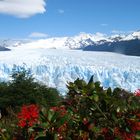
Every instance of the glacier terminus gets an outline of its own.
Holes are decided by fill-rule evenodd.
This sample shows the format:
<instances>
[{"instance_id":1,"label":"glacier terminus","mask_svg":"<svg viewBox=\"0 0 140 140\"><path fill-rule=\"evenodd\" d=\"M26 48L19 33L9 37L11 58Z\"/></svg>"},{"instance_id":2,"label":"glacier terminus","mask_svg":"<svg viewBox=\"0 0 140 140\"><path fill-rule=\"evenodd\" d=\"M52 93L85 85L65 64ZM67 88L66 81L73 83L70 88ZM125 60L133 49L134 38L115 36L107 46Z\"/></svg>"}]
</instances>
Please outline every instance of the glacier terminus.
<instances>
[{"instance_id":1,"label":"glacier terminus","mask_svg":"<svg viewBox=\"0 0 140 140\"><path fill-rule=\"evenodd\" d=\"M67 90L66 87L67 82L71 82L78 78L84 79L84 80L88 81L93 74L95 81L100 81L104 88L111 87L111 88L120 87L133 92L140 87L140 57L136 56L130 56L109 52L100 52L76 50L58 49L41 48L37 47L38 48L22 47L14 47L9 51L0 51L0 81L5 81L10 80L10 75L13 69L13 65L20 66L25 66L28 68L30 68L33 75L36 80L47 85L51 87L55 87L63 94L65 94Z\"/></svg>"}]
</instances>

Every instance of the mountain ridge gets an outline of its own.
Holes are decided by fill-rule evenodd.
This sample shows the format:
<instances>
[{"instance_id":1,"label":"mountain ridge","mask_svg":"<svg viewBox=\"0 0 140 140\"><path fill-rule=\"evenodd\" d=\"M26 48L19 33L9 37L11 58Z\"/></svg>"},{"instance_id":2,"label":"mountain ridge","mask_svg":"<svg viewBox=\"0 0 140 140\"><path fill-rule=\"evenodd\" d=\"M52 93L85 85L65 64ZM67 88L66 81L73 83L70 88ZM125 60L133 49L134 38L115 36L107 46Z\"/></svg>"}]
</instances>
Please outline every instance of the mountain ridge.
<instances>
[{"instance_id":1,"label":"mountain ridge","mask_svg":"<svg viewBox=\"0 0 140 140\"><path fill-rule=\"evenodd\" d=\"M42 48L57 49L80 49L86 51L108 51L126 54L131 55L135 55L140 56L140 32L138 29L138 31L127 34L119 34L108 36L105 34L100 33L98 32L95 34L81 33L78 35L71 37L52 37L44 39L32 40L8 40L0 41L0 46L7 49L11 49L14 47L22 47L32 49ZM133 49L137 50L134 53ZM129 52L131 51L132 53Z\"/></svg>"}]
</instances>

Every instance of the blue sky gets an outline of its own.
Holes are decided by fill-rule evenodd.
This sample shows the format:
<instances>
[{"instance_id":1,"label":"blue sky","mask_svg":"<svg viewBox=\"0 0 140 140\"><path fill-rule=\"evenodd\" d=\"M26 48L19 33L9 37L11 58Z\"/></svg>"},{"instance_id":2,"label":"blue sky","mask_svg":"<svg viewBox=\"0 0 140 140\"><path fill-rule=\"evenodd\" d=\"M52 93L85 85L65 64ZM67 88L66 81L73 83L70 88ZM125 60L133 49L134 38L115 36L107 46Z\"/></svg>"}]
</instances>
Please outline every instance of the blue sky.
<instances>
[{"instance_id":1,"label":"blue sky","mask_svg":"<svg viewBox=\"0 0 140 140\"><path fill-rule=\"evenodd\" d=\"M20 0L17 2L19 0L0 0L0 38L28 38L54 36L71 36L79 34L80 32L93 33L99 32L107 34L116 33L121 33L126 32L135 31L140 29L140 0L45 0Z\"/></svg>"}]
</instances>

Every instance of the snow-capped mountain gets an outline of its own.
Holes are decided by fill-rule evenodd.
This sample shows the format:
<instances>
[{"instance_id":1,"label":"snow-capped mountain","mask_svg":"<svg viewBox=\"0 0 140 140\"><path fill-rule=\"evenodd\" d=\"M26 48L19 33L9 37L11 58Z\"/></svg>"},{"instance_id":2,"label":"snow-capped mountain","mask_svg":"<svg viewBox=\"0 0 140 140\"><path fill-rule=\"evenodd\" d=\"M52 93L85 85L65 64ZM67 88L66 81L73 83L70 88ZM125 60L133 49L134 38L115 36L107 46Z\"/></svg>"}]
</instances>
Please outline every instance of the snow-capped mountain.
<instances>
[{"instance_id":1,"label":"snow-capped mountain","mask_svg":"<svg viewBox=\"0 0 140 140\"><path fill-rule=\"evenodd\" d=\"M108 36L105 34L99 33L93 34L81 33L78 35L71 37L52 37L44 39L32 40L0 40L0 46L6 48L12 49L14 47L21 47L34 49L37 48L42 48L47 49L45 48L58 49L78 49L94 51L107 51L116 52L133 55L140 55L140 31L137 31L132 33L124 35L114 35ZM133 49L134 50L138 53L131 53Z\"/></svg>"},{"instance_id":2,"label":"snow-capped mountain","mask_svg":"<svg viewBox=\"0 0 140 140\"><path fill-rule=\"evenodd\" d=\"M0 46L0 51L10 51L10 49L3 47Z\"/></svg>"},{"instance_id":3,"label":"snow-capped mountain","mask_svg":"<svg viewBox=\"0 0 140 140\"><path fill-rule=\"evenodd\" d=\"M1 48L5 48L5 50L11 50L12 48L21 46L21 44L25 44L30 42L32 40L26 39L0 39L0 46ZM1 49L1 51L2 51L2 50Z\"/></svg>"},{"instance_id":4,"label":"snow-capped mountain","mask_svg":"<svg viewBox=\"0 0 140 140\"><path fill-rule=\"evenodd\" d=\"M72 37L58 37L43 39L33 41L29 43L19 45L21 46L19 47L35 48L47 48L64 49L81 49L87 46L92 45L98 42L99 41L103 40L110 41L110 40L106 35L99 33L93 34L95 35L91 34L81 33L80 34Z\"/></svg>"},{"instance_id":5,"label":"snow-capped mountain","mask_svg":"<svg viewBox=\"0 0 140 140\"><path fill-rule=\"evenodd\" d=\"M87 46L97 44L95 45L100 45L106 42L110 42L127 41L136 39L140 39L140 31L136 31L138 32L134 32L127 35L116 35L108 36L105 34L99 33L93 34L81 33L78 35L71 37L58 37L43 39L36 40L29 43L24 43L20 45L21 47L34 48L47 48L64 49L82 49Z\"/></svg>"},{"instance_id":6,"label":"snow-capped mountain","mask_svg":"<svg viewBox=\"0 0 140 140\"><path fill-rule=\"evenodd\" d=\"M26 46L28 48L47 48L64 49L82 49L87 46L95 44L99 44L105 41L111 41L112 43L112 39L110 39L107 35L99 33L94 34L80 33L81 34L71 37L58 37L43 39L38 40L25 44L23 44L19 47L24 47Z\"/></svg>"},{"instance_id":7,"label":"snow-capped mountain","mask_svg":"<svg viewBox=\"0 0 140 140\"><path fill-rule=\"evenodd\" d=\"M140 31L135 31L137 32L133 32L125 36L121 39L121 41L125 41L137 39L140 39Z\"/></svg>"},{"instance_id":8,"label":"snow-capped mountain","mask_svg":"<svg viewBox=\"0 0 140 140\"><path fill-rule=\"evenodd\" d=\"M87 51L98 51L113 52L120 53L128 55L140 56L140 31L139 31L126 35L114 35L110 37L110 40L112 41L107 41L105 40L104 42L100 43L98 42L95 44L90 45L85 47L84 50Z\"/></svg>"}]
</instances>

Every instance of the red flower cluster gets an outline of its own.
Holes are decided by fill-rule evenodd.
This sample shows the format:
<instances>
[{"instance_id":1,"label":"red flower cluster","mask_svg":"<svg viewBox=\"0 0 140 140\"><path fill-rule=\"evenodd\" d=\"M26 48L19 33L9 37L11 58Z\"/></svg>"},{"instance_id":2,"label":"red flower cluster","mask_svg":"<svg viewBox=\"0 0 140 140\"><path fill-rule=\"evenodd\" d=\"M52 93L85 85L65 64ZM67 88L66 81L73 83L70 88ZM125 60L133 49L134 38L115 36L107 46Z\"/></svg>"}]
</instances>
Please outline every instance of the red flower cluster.
<instances>
[{"instance_id":1,"label":"red flower cluster","mask_svg":"<svg viewBox=\"0 0 140 140\"><path fill-rule=\"evenodd\" d=\"M105 140L114 140L114 136L110 134L109 129L105 127L101 129L101 133L104 137Z\"/></svg>"},{"instance_id":2,"label":"red flower cluster","mask_svg":"<svg viewBox=\"0 0 140 140\"><path fill-rule=\"evenodd\" d=\"M102 128L102 130L101 130L103 134L105 134L109 132L109 129L107 128Z\"/></svg>"},{"instance_id":3,"label":"red flower cluster","mask_svg":"<svg viewBox=\"0 0 140 140\"><path fill-rule=\"evenodd\" d=\"M131 130L131 132L127 132L123 130L119 129L121 128L115 127L114 130L114 134L117 138L118 136L121 137L122 140L134 140L135 138L136 132L139 131L140 131L140 122L138 122L134 120L127 120L128 126L130 126Z\"/></svg>"},{"instance_id":4,"label":"red flower cluster","mask_svg":"<svg viewBox=\"0 0 140 140\"><path fill-rule=\"evenodd\" d=\"M64 117L66 115L67 111L65 107L66 106L61 105L63 106L57 107L51 107L51 111L52 110L56 112L59 112L61 117Z\"/></svg>"},{"instance_id":5,"label":"red flower cluster","mask_svg":"<svg viewBox=\"0 0 140 140\"><path fill-rule=\"evenodd\" d=\"M122 140L135 140L134 136L136 136L132 133L125 132L121 132L121 134Z\"/></svg>"},{"instance_id":6,"label":"red flower cluster","mask_svg":"<svg viewBox=\"0 0 140 140\"><path fill-rule=\"evenodd\" d=\"M137 89L134 93L135 96L140 96L140 89Z\"/></svg>"},{"instance_id":7,"label":"red flower cluster","mask_svg":"<svg viewBox=\"0 0 140 140\"><path fill-rule=\"evenodd\" d=\"M131 125L133 124L130 125L132 129L132 132L130 133L120 129L119 127L115 127L114 130L114 135L109 134L109 129L107 128L102 128L102 133L104 136L105 140L114 140L116 138L121 138L123 140L134 140L135 138L135 134L137 127L137 125L135 128L135 124ZM135 130L133 130L134 127Z\"/></svg>"},{"instance_id":8,"label":"red flower cluster","mask_svg":"<svg viewBox=\"0 0 140 140\"><path fill-rule=\"evenodd\" d=\"M18 126L23 127L21 128L32 126L36 123L37 123L39 116L39 109L37 105L31 104L33 105L23 106L21 109L21 111L22 112L18 113L18 117L19 121Z\"/></svg>"},{"instance_id":9,"label":"red flower cluster","mask_svg":"<svg viewBox=\"0 0 140 140\"><path fill-rule=\"evenodd\" d=\"M134 134L138 131L140 131L140 122L138 121L133 120L129 120L128 122L130 127L131 127L132 131Z\"/></svg>"},{"instance_id":10,"label":"red flower cluster","mask_svg":"<svg viewBox=\"0 0 140 140\"><path fill-rule=\"evenodd\" d=\"M62 132L66 131L67 127L67 123L64 123L64 124L60 126L57 130L58 133L62 133Z\"/></svg>"}]
</instances>

